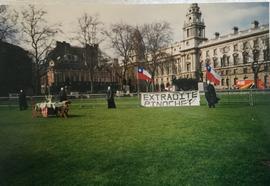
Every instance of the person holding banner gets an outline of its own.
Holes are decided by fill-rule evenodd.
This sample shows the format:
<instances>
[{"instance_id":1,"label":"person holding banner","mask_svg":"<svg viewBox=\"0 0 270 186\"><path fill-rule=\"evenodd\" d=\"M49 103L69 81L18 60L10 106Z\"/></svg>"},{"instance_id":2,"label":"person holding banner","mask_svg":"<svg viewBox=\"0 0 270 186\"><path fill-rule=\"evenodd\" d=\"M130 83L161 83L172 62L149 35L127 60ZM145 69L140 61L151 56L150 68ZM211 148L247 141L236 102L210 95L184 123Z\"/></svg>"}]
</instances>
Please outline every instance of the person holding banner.
<instances>
[{"instance_id":1,"label":"person holding banner","mask_svg":"<svg viewBox=\"0 0 270 186\"><path fill-rule=\"evenodd\" d=\"M211 107L215 108L215 104L217 104L219 100L220 99L216 96L216 92L214 86L209 82L211 81L207 80L207 84L205 92L205 96L208 103L209 108L213 108Z\"/></svg>"}]
</instances>

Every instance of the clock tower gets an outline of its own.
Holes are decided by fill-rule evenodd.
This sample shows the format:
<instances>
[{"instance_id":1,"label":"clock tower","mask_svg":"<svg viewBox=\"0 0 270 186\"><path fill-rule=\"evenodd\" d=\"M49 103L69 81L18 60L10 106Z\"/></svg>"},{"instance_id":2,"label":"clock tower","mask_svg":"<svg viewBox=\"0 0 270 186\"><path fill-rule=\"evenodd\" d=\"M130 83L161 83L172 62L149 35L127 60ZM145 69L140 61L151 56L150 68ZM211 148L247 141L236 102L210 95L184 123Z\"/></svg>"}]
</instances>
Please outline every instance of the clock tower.
<instances>
[{"instance_id":1,"label":"clock tower","mask_svg":"<svg viewBox=\"0 0 270 186\"><path fill-rule=\"evenodd\" d=\"M205 38L205 25L201 15L202 15L200 9L200 8L197 3L193 3L189 8L187 13L186 15L186 19L184 23L183 30L184 39L183 37L185 48L197 48L200 42L208 39Z\"/></svg>"}]
</instances>

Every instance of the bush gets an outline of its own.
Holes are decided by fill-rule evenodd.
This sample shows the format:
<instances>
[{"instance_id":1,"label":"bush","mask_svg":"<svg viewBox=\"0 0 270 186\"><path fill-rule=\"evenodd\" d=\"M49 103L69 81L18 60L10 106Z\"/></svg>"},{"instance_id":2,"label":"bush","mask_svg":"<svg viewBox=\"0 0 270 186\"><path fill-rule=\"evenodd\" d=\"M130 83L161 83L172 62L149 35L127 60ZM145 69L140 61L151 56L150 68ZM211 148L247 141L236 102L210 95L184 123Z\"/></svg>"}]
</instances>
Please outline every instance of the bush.
<instances>
[{"instance_id":1,"label":"bush","mask_svg":"<svg viewBox=\"0 0 270 186\"><path fill-rule=\"evenodd\" d=\"M182 78L178 79L174 79L172 83L177 87L177 90L198 90L198 80L190 78L189 79L187 78Z\"/></svg>"}]
</instances>

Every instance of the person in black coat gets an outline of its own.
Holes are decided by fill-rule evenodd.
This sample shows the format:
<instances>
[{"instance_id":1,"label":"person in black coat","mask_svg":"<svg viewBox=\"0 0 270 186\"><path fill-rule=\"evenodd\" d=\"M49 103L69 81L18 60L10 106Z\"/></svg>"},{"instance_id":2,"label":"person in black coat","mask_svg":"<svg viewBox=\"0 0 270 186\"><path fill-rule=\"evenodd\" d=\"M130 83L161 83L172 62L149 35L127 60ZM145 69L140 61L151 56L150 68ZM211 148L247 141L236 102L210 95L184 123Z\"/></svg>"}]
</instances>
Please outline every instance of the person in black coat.
<instances>
[{"instance_id":1,"label":"person in black coat","mask_svg":"<svg viewBox=\"0 0 270 186\"><path fill-rule=\"evenodd\" d=\"M208 103L209 108L213 107L214 108L215 108L215 104L217 104L219 100L220 99L216 96L216 92L214 86L208 81L207 80L207 84L205 92L205 96Z\"/></svg>"},{"instance_id":2,"label":"person in black coat","mask_svg":"<svg viewBox=\"0 0 270 186\"><path fill-rule=\"evenodd\" d=\"M27 103L26 96L23 90L20 90L19 95L19 106L20 110L26 110L27 108Z\"/></svg>"},{"instance_id":3,"label":"person in black coat","mask_svg":"<svg viewBox=\"0 0 270 186\"><path fill-rule=\"evenodd\" d=\"M108 108L116 108L115 102L114 99L114 95L113 91L112 91L110 86L108 86L107 94L106 95L108 106Z\"/></svg>"},{"instance_id":4,"label":"person in black coat","mask_svg":"<svg viewBox=\"0 0 270 186\"><path fill-rule=\"evenodd\" d=\"M63 87L62 87L59 94L59 100L60 102L68 100L67 99L67 95Z\"/></svg>"}]
</instances>

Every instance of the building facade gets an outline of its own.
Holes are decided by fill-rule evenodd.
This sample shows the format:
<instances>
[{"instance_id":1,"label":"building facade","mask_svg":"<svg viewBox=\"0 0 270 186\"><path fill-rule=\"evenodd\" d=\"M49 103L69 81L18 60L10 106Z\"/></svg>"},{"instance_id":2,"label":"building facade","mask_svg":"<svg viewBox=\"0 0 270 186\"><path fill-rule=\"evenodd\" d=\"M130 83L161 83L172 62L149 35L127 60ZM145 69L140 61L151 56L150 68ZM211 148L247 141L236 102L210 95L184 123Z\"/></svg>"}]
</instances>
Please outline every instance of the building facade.
<instances>
[{"instance_id":1,"label":"building facade","mask_svg":"<svg viewBox=\"0 0 270 186\"><path fill-rule=\"evenodd\" d=\"M183 40L161 50L168 54L166 59L160 60L160 62L155 73L156 75L154 81L159 90L162 87L171 86L173 78L194 78L202 81L206 81L205 68L206 64L210 64L221 76L221 84L216 87L220 89L228 89L235 88L236 80L254 79L254 75L252 67L254 61L258 62L259 69L258 78L264 82L266 89L270 87L269 81L270 83L269 68L270 64L269 49L269 25L260 25L258 21L254 21L250 29L240 31L237 26L232 29L232 33L222 36L216 32L214 39L208 39L205 37L206 27L199 7L197 3L193 3L187 11L186 18L183 27Z\"/></svg>"},{"instance_id":2,"label":"building facade","mask_svg":"<svg viewBox=\"0 0 270 186\"><path fill-rule=\"evenodd\" d=\"M82 92L91 91L91 85L95 92L105 88L108 84L112 84L117 82L117 78L106 62L109 60L100 55L101 53L97 45L82 47L71 46L69 43L63 42L57 42L55 48L50 51L46 58L46 62L42 65L41 86L44 94L48 88L57 92L62 86L68 87L72 91L78 91Z\"/></svg>"}]
</instances>

